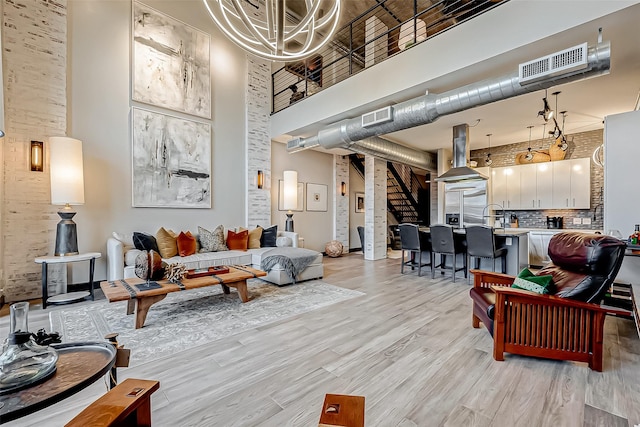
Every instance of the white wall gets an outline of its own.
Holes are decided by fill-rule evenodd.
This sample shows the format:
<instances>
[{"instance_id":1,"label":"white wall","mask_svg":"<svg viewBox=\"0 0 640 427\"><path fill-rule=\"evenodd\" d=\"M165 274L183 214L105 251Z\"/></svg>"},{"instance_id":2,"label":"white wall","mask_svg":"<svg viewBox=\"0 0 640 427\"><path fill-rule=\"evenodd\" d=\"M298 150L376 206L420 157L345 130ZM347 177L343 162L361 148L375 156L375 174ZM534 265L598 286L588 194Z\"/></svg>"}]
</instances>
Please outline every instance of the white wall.
<instances>
[{"instance_id":1,"label":"white wall","mask_svg":"<svg viewBox=\"0 0 640 427\"><path fill-rule=\"evenodd\" d=\"M272 211L272 222L278 225L278 230L284 230L286 215L286 211L278 211L278 198L279 180L283 180L283 170L294 170L298 172L298 182L305 182L304 196L307 196L306 183L325 184L328 188L328 207L327 212L308 212L305 199L303 212L294 212L293 218L294 222L294 229L304 240L305 248L324 252L326 243L332 240L333 232L333 199L332 195L333 181L333 155L311 150L307 150L293 154L287 153L285 145L277 142L272 142L272 179L271 183Z\"/></svg>"},{"instance_id":2,"label":"white wall","mask_svg":"<svg viewBox=\"0 0 640 427\"><path fill-rule=\"evenodd\" d=\"M638 144L638 136L640 132L640 110L614 115L605 117L604 144L605 149L604 182L604 230L606 234L613 230L618 230L625 239L634 231L634 224L640 224L640 198L635 196L636 189L634 172L638 170L638 160L640 156L640 144Z\"/></svg>"},{"instance_id":3,"label":"white wall","mask_svg":"<svg viewBox=\"0 0 640 427\"><path fill-rule=\"evenodd\" d=\"M131 2L103 0L69 0L69 123L68 135L83 140L85 171L85 205L78 207L75 219L78 225L79 247L81 251L99 251L105 254L105 241L114 230L126 233L145 231L154 234L161 225L176 230L197 230L198 225L211 229L219 224L232 225L244 225L245 212L246 124L245 91L247 70L246 55L218 32L200 1L165 1L145 0L146 4L211 34L212 120L212 209L174 209L132 208L130 106L150 108L130 101L130 82ZM96 279L106 278L104 258L97 266ZM86 282L86 276L69 279L71 283ZM190 116L164 110L168 114L190 118Z\"/></svg>"}]
</instances>

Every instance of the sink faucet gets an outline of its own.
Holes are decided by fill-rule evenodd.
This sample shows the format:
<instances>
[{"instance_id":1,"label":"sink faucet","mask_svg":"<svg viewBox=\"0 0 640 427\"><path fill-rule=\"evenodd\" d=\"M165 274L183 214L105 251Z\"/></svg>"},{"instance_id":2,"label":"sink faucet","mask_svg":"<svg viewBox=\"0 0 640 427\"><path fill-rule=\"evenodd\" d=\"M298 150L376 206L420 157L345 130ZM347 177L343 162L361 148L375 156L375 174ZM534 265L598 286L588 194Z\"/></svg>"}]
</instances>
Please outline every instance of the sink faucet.
<instances>
[{"instance_id":1,"label":"sink faucet","mask_svg":"<svg viewBox=\"0 0 640 427\"><path fill-rule=\"evenodd\" d=\"M490 223L490 218L497 218L502 217L502 228L505 228L506 224L506 216L503 205L493 203L487 205L483 208L482 215L483 220L485 219L483 218L488 218ZM486 211L492 206L500 208L496 210L498 210L502 211L502 215L485 215ZM492 226L494 225L490 224L488 224Z\"/></svg>"}]
</instances>

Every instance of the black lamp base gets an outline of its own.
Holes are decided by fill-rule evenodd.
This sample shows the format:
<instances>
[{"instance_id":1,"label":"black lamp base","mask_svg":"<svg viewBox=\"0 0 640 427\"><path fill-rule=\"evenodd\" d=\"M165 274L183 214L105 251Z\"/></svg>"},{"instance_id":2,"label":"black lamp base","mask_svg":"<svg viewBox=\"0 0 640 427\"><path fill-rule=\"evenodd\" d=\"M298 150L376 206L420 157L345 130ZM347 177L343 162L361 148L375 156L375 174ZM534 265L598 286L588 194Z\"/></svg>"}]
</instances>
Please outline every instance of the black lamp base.
<instances>
[{"instance_id":1,"label":"black lamp base","mask_svg":"<svg viewBox=\"0 0 640 427\"><path fill-rule=\"evenodd\" d=\"M294 230L294 223L292 218L293 214L292 212L287 212L289 213L286 213L287 218L285 222L285 231L289 232L293 232Z\"/></svg>"},{"instance_id":2,"label":"black lamp base","mask_svg":"<svg viewBox=\"0 0 640 427\"><path fill-rule=\"evenodd\" d=\"M56 241L54 255L59 256L74 255L78 254L77 235L77 230L75 222L72 219L76 212L68 210L62 210L57 213L61 217L61 221L57 224Z\"/></svg>"}]
</instances>

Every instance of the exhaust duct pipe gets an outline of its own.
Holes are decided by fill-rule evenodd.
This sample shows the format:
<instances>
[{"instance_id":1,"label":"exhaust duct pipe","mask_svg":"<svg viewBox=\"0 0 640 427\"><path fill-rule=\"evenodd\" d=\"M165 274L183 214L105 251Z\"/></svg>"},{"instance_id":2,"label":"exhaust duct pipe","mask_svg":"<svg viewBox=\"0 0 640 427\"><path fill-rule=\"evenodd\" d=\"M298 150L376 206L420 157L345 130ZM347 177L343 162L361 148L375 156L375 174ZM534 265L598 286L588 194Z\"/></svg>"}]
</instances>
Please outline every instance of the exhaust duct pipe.
<instances>
[{"instance_id":1,"label":"exhaust duct pipe","mask_svg":"<svg viewBox=\"0 0 640 427\"><path fill-rule=\"evenodd\" d=\"M371 155L389 160L388 155L412 157L419 164L404 162L431 171L436 171L435 155L427 153L427 159L422 151L414 150L380 138L371 139L366 143L358 143L365 139L431 123L443 116L543 89L608 73L610 68L610 44L607 40L589 48L585 43L520 65L518 71L501 77L489 79L471 84L439 94L428 94L396 104L391 107L392 116L390 121L363 127L361 117L341 121L330 125L319 131L317 135L306 138L294 138L287 143L287 150L291 153L314 147L321 146L327 149L342 148L357 152L367 151ZM563 66L553 68L553 63L559 63ZM528 72L523 76L523 66ZM541 71L531 73L532 69ZM413 152L410 156L408 150Z\"/></svg>"}]
</instances>

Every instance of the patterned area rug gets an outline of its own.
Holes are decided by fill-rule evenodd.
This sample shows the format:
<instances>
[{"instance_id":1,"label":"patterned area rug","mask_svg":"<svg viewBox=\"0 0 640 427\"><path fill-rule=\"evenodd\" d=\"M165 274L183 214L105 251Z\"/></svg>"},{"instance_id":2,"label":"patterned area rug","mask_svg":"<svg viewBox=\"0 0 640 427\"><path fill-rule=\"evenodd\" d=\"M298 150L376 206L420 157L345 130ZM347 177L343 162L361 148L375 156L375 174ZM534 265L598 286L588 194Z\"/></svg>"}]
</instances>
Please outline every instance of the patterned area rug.
<instances>
[{"instance_id":1,"label":"patterned area rug","mask_svg":"<svg viewBox=\"0 0 640 427\"><path fill-rule=\"evenodd\" d=\"M134 366L169 355L184 349L207 343L280 320L362 295L362 292L341 288L319 280L308 281L295 285L280 287L256 279L248 282L250 301L242 304L233 288L230 295L225 295L219 285L190 291L169 293L165 299L153 305L149 310L144 328L134 329L134 315L126 316L126 302L109 303L105 300L73 308L52 311L50 315L51 331L61 332L63 342L86 341L103 341L106 334L115 332L119 334L117 342L132 350L130 366Z\"/></svg>"}]
</instances>

